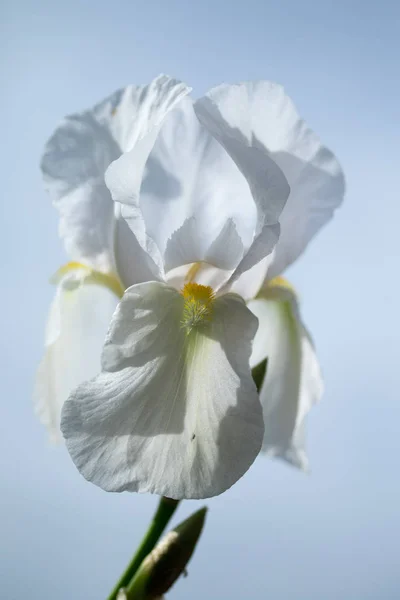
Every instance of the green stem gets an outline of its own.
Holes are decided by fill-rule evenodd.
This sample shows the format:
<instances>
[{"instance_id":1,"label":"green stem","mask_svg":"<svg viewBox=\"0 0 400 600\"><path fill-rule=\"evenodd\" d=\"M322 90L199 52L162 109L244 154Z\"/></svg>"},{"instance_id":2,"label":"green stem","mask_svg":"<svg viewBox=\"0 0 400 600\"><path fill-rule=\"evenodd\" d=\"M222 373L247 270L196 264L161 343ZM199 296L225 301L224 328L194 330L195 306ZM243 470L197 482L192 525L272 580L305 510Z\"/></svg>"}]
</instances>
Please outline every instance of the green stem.
<instances>
[{"instance_id":1,"label":"green stem","mask_svg":"<svg viewBox=\"0 0 400 600\"><path fill-rule=\"evenodd\" d=\"M161 496L156 512L140 545L125 571L113 589L107 600L116 600L120 588L126 587L133 577L144 559L151 551L154 547L179 504L179 500L175 500Z\"/></svg>"}]
</instances>

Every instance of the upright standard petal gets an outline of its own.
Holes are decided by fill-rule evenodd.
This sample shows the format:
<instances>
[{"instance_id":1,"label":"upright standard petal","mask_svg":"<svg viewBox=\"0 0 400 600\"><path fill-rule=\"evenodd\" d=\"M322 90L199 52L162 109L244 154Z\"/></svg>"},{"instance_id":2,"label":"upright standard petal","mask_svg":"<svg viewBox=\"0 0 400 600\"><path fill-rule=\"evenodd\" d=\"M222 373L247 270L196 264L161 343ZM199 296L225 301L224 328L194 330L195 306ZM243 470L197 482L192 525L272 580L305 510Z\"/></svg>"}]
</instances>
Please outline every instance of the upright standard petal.
<instances>
[{"instance_id":1,"label":"upright standard petal","mask_svg":"<svg viewBox=\"0 0 400 600\"><path fill-rule=\"evenodd\" d=\"M190 97L186 97L166 116L148 159L140 193L140 205L149 235L156 243L164 259L166 271L181 265L201 261L228 269L233 269L252 242L256 221L256 208L247 182L227 152L200 123L193 109L193 103Z\"/></svg>"},{"instance_id":2,"label":"upright standard petal","mask_svg":"<svg viewBox=\"0 0 400 600\"><path fill-rule=\"evenodd\" d=\"M159 270L159 278L164 277L165 273L182 265L201 261L226 271L236 271L233 280L270 253L277 241L279 230L278 219L289 193L289 187L280 169L267 154L254 147L241 137L231 138L231 132L222 118L217 123L205 118L197 103L193 106L191 99L186 97L165 110L165 117L161 126L156 126L129 152L123 155L108 168L105 179L115 201L123 204L122 213L143 247L152 257Z\"/></svg>"},{"instance_id":3,"label":"upright standard petal","mask_svg":"<svg viewBox=\"0 0 400 600\"><path fill-rule=\"evenodd\" d=\"M195 111L200 121L227 151L247 180L257 207L257 222L252 243L236 270L231 279L231 284L243 273L255 265L272 251L278 240L280 228L279 219L290 192L290 188L283 172L270 155L267 148L259 142L258 132L264 126L262 113L260 113L257 100L251 90L244 90L243 85L223 85L212 90L202 98L195 102Z\"/></svg>"},{"instance_id":4,"label":"upright standard petal","mask_svg":"<svg viewBox=\"0 0 400 600\"><path fill-rule=\"evenodd\" d=\"M184 295L161 283L153 282L134 286L128 289L114 315L102 356L103 372L73 392L63 409L62 428L71 457L85 478L108 491L127 491L150 492L173 498L203 498L220 494L238 480L252 464L261 447L264 431L261 407L249 366L251 344L257 328L257 321L239 297L230 295L215 299L208 288L193 283Z\"/></svg>"},{"instance_id":5,"label":"upright standard petal","mask_svg":"<svg viewBox=\"0 0 400 600\"><path fill-rule=\"evenodd\" d=\"M144 250L151 258L154 264L153 268L156 278L162 278L164 274L163 263L159 249L153 238L149 235L139 202L141 187L147 160L155 142L164 118L183 97L189 93L190 89L179 81L163 76L152 82L146 89L144 93L146 100L143 104L143 110L138 121L137 128L130 141L130 149L108 167L106 174L106 183L114 200L122 204L122 215L126 220L137 240Z\"/></svg>"},{"instance_id":6,"label":"upright standard petal","mask_svg":"<svg viewBox=\"0 0 400 600\"><path fill-rule=\"evenodd\" d=\"M108 190L104 182L104 173L109 164L121 154L121 147L112 132L112 122L123 96L123 90L120 90L92 109L66 117L46 144L41 166L46 187L60 213L60 235L64 241L67 253L73 260L80 260L100 270L111 270L113 266L112 248L114 207Z\"/></svg>"},{"instance_id":7,"label":"upright standard petal","mask_svg":"<svg viewBox=\"0 0 400 600\"><path fill-rule=\"evenodd\" d=\"M271 278L279 274L298 257L318 230L332 217L334 211L340 204L343 198L345 186L343 173L335 157L320 141L314 133L299 116L295 107L280 85L268 81L244 82L237 85L221 85L210 91L205 98L197 102L199 117L208 119L215 123L222 118L227 124L227 130L233 139L241 137L254 147L269 155L282 171L290 185L290 195L279 219L281 231L270 272Z\"/></svg>"},{"instance_id":8,"label":"upright standard petal","mask_svg":"<svg viewBox=\"0 0 400 600\"><path fill-rule=\"evenodd\" d=\"M110 320L119 299L111 289L90 281L85 270L78 270L64 276L60 282L50 310L47 327L45 343L45 353L38 370L35 383L35 407L41 421L48 428L51 438L56 441L62 438L59 428L62 406L72 390L82 382L93 377L99 371L101 353Z\"/></svg>"},{"instance_id":9,"label":"upright standard petal","mask_svg":"<svg viewBox=\"0 0 400 600\"><path fill-rule=\"evenodd\" d=\"M187 89L183 84L162 75L147 86L130 86L118 91L90 110L68 116L55 132L46 145L41 165L46 186L60 214L60 234L64 241L67 252L72 259L81 261L101 271L114 270L114 234L120 231L114 228L114 205L104 181L106 168L125 151L130 150L147 131L150 123L157 122L158 114L166 102L174 103Z\"/></svg>"},{"instance_id":10,"label":"upright standard petal","mask_svg":"<svg viewBox=\"0 0 400 600\"><path fill-rule=\"evenodd\" d=\"M251 363L254 367L267 357L268 361L266 378L260 392L260 397L263 408L265 431L263 450L271 456L277 456L304 470L309 466L305 448L305 418L310 409L321 398L323 387L320 369L310 337L299 317L297 302L293 294L287 289L275 287L266 291L256 299L248 303L248 307L259 318L259 327L254 343Z\"/></svg>"}]
</instances>

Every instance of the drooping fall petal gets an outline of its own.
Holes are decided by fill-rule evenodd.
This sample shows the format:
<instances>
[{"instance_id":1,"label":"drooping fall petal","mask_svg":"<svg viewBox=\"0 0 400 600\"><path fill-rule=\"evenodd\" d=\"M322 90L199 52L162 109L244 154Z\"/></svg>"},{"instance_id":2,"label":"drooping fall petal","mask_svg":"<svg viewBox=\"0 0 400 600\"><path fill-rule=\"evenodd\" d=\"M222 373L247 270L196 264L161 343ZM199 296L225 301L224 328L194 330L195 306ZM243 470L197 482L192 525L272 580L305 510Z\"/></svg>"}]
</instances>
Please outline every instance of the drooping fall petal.
<instances>
[{"instance_id":1,"label":"drooping fall petal","mask_svg":"<svg viewBox=\"0 0 400 600\"><path fill-rule=\"evenodd\" d=\"M36 410L43 424L47 426L52 439L56 441L62 438L59 428L62 405L73 389L85 380L89 379L99 372L101 352L111 317L118 302L118 297L109 288L88 281L85 273L77 271L64 276L59 283L50 311L47 326L45 344L45 352L36 376L34 396Z\"/></svg>"},{"instance_id":2,"label":"drooping fall petal","mask_svg":"<svg viewBox=\"0 0 400 600\"><path fill-rule=\"evenodd\" d=\"M299 468L307 469L308 463L305 447L305 418L310 409L322 397L323 387L320 369L311 340L308 333L300 319L296 300L288 290L275 289L273 294L260 296L248 304L249 308L259 318L259 328L254 341L251 363L253 367L268 358L266 378L260 392L260 398L263 408L265 431L263 449L268 455L281 457Z\"/></svg>"},{"instance_id":3,"label":"drooping fall petal","mask_svg":"<svg viewBox=\"0 0 400 600\"><path fill-rule=\"evenodd\" d=\"M228 295L213 300L212 315L199 326L187 329L189 316L185 312L185 298L175 290L162 284L153 282L134 286L127 290L113 317L102 359L103 369L101 374L80 386L72 393L63 410L62 428L70 454L81 473L89 480L106 490L150 492L173 498L199 498L217 495L227 489L243 475L255 459L261 447L264 431L261 408L249 366L251 343L257 328L257 321L238 296Z\"/></svg>"}]
</instances>

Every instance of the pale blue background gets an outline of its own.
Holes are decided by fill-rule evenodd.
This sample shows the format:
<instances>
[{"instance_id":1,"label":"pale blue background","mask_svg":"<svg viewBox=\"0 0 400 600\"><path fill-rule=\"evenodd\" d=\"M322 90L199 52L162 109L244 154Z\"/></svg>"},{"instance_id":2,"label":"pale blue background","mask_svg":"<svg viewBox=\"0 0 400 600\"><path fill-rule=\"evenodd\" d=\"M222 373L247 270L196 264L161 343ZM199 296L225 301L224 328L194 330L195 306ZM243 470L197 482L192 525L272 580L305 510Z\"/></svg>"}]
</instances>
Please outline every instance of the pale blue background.
<instances>
[{"instance_id":1,"label":"pale blue background","mask_svg":"<svg viewBox=\"0 0 400 600\"><path fill-rule=\"evenodd\" d=\"M82 480L63 448L52 448L32 413L31 392L35 368L41 356L44 324L53 290L46 280L66 260L57 235L57 216L42 188L38 164L43 144L63 114L86 108L126 83L144 83L163 70L192 84L197 95L221 81L267 78L283 83L310 124L338 155L347 173L348 191L345 205L289 274L303 297L303 315L315 339L327 382L324 400L313 412L308 424L312 476L306 476L280 463L260 457L245 477L225 495L206 502L210 509L207 527L186 579L180 581L170 595L173 599L390 600L400 597L399 552L400 517L399 290L399 110L400 4L394 1L281 1L135 1L57 2L8 0L1 8L1 210L2 320L1 331L2 397L0 421L1 500L1 598L9 600L103 600L134 549L157 501L151 496L109 495ZM203 503L185 502L179 511L178 520Z\"/></svg>"}]
</instances>

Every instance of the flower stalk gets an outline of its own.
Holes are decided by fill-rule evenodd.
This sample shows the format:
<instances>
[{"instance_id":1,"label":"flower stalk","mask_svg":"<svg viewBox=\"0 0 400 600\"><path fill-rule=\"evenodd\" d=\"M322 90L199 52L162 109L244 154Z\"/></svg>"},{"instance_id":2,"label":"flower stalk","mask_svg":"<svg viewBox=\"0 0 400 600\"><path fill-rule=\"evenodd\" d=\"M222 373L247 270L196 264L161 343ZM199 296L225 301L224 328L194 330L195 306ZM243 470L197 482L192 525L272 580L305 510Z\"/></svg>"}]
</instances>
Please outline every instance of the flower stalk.
<instances>
[{"instance_id":1,"label":"flower stalk","mask_svg":"<svg viewBox=\"0 0 400 600\"><path fill-rule=\"evenodd\" d=\"M157 509L145 535L141 543L131 561L106 600L116 600L120 589L127 587L139 568L146 556L152 551L179 504L179 500L175 500L165 497L161 497Z\"/></svg>"},{"instance_id":2,"label":"flower stalk","mask_svg":"<svg viewBox=\"0 0 400 600\"><path fill-rule=\"evenodd\" d=\"M131 582L123 591L122 597L128 600L155 600L160 598L170 589L181 574L185 573L186 567L195 549L204 525L207 510L206 506L193 514L167 534L154 548L150 554L143 561Z\"/></svg>"}]
</instances>

